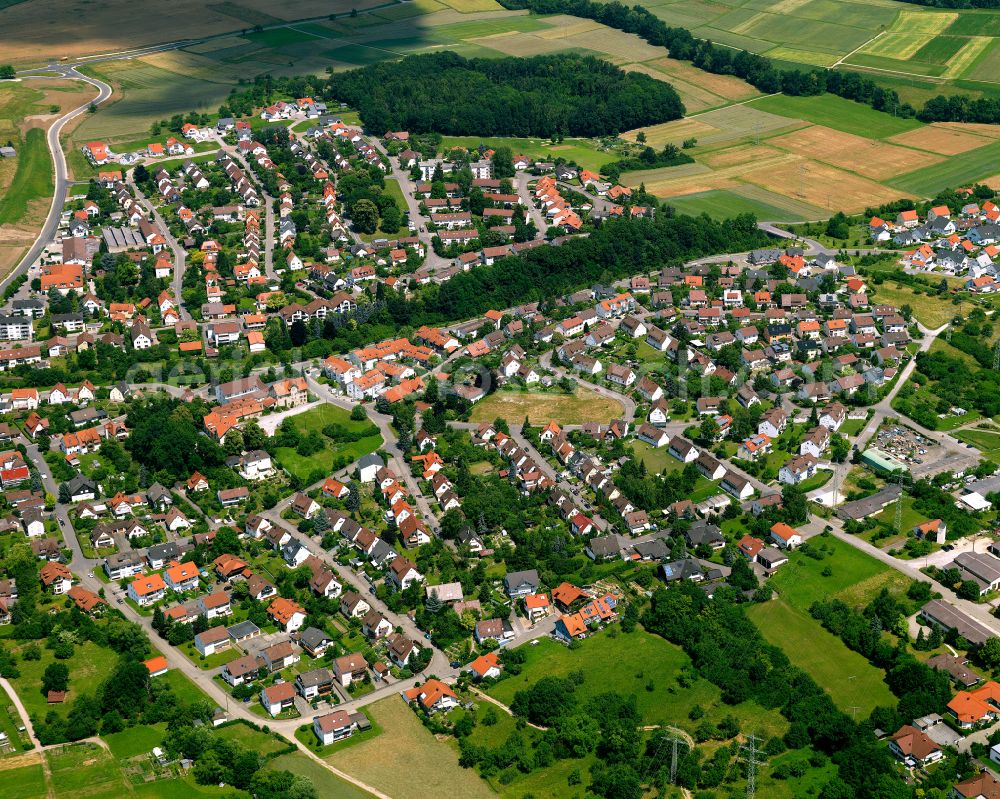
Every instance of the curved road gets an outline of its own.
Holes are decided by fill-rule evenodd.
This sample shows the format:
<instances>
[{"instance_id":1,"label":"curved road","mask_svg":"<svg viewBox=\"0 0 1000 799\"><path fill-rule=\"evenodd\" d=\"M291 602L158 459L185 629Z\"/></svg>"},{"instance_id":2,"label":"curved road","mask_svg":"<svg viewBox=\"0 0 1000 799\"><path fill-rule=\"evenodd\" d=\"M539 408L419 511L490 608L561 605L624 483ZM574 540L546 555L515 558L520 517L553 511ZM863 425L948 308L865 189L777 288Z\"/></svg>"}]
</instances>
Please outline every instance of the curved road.
<instances>
[{"instance_id":1,"label":"curved road","mask_svg":"<svg viewBox=\"0 0 1000 799\"><path fill-rule=\"evenodd\" d=\"M79 80L98 88L99 92L96 98L68 112L56 120L47 131L47 143L52 156L55 174L54 181L54 190L47 218L39 235L26 254L12 271L0 281L0 289L4 288L18 276L26 272L29 266L37 259L48 242L54 238L60 219L63 201L66 196L69 184L66 163L59 136L66 123L87 112L91 105L99 105L107 100L111 95L112 91L110 86L98 80L83 75L76 70L75 66L50 67L49 71L59 72L62 78ZM52 79L51 76L33 76L29 75L25 78L42 79Z\"/></svg>"}]
</instances>

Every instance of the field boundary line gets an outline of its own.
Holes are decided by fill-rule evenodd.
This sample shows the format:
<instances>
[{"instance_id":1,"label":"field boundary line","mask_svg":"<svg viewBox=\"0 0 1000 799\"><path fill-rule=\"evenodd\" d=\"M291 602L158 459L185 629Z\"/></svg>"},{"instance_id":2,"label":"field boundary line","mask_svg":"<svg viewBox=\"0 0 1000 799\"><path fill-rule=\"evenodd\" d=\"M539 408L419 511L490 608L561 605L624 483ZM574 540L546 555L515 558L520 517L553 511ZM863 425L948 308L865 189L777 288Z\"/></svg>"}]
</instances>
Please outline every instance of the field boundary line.
<instances>
[{"instance_id":1,"label":"field boundary line","mask_svg":"<svg viewBox=\"0 0 1000 799\"><path fill-rule=\"evenodd\" d=\"M837 61L828 67L829 70L835 68L841 64L848 58L874 42L880 38L888 32L887 30L883 30L867 41L858 47L843 56Z\"/></svg>"}]
</instances>

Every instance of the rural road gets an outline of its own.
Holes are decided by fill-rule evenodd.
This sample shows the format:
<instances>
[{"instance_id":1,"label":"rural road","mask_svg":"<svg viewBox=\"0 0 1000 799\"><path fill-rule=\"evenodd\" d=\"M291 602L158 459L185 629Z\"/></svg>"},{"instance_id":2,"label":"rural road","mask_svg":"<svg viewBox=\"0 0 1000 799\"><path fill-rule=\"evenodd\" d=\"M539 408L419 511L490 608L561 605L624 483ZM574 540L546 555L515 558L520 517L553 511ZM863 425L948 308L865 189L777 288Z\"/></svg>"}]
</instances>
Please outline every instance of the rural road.
<instances>
[{"instance_id":1,"label":"rural road","mask_svg":"<svg viewBox=\"0 0 1000 799\"><path fill-rule=\"evenodd\" d=\"M54 190L46 220L39 235L26 254L11 272L0 281L0 290L4 288L19 275L27 271L28 267L37 259L48 242L54 238L61 216L63 200L67 194L68 184L66 162L60 140L60 134L66 123L87 112L91 105L99 105L107 100L111 95L112 91L110 86L100 81L80 74L74 66L59 66L51 69L60 73L62 78L80 80L97 88L99 92L96 98L71 110L56 120L47 131L47 144L53 160L55 174L54 179ZM49 77L27 75L26 77L36 79L53 79Z\"/></svg>"}]
</instances>

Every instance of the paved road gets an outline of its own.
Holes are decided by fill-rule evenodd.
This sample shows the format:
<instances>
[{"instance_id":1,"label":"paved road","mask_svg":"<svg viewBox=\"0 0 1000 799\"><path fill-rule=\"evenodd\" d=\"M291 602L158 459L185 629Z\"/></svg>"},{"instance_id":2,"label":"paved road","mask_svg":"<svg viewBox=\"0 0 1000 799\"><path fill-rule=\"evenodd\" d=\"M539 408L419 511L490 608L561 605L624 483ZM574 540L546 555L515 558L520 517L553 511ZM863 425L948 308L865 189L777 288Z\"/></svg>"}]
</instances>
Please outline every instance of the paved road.
<instances>
[{"instance_id":1,"label":"paved road","mask_svg":"<svg viewBox=\"0 0 1000 799\"><path fill-rule=\"evenodd\" d=\"M515 183L515 188L525 203L526 211L529 217L534 223L539 235L544 236L548 226L546 217L536 205L534 196L528 185L529 181L536 179L525 171L521 171L516 174ZM580 191L579 187L574 191Z\"/></svg>"},{"instance_id":2,"label":"paved road","mask_svg":"<svg viewBox=\"0 0 1000 799\"><path fill-rule=\"evenodd\" d=\"M7 679L0 677L0 687L9 696L19 715L21 722L27 730L30 739L36 748L41 747L41 744L36 735L28 713L20 698L11 684Z\"/></svg>"},{"instance_id":3,"label":"paved road","mask_svg":"<svg viewBox=\"0 0 1000 799\"><path fill-rule=\"evenodd\" d=\"M174 302L182 319L188 320L192 318L182 301L182 295L183 279L186 267L187 252L173 234L158 209L140 189L134 181L134 169L129 169L126 174L126 182L138 202L152 215L154 222L158 225L174 256L174 269L172 281L172 290Z\"/></svg>"},{"instance_id":4,"label":"paved road","mask_svg":"<svg viewBox=\"0 0 1000 799\"><path fill-rule=\"evenodd\" d=\"M27 271L30 265L38 258L45 247L56 235L61 215L63 203L68 191L67 165L60 140L60 133L68 122L87 112L91 105L99 105L107 100L111 95L111 87L99 80L82 75L73 66L55 66L47 70L59 72L62 77L82 81L98 88L98 93L96 97L61 116L51 125L46 134L48 148L52 156L54 167L54 191L47 217L38 236L26 254L10 273L0 281L0 290L4 289L14 279Z\"/></svg>"},{"instance_id":5,"label":"paved road","mask_svg":"<svg viewBox=\"0 0 1000 799\"><path fill-rule=\"evenodd\" d=\"M577 373L568 370L554 361L553 357L555 350L548 350L539 359L539 367L552 371L559 378L566 377L583 387L589 389L599 395L617 401L622 404L623 408L622 418L631 424L635 418L636 402L629 396L603 386L585 380Z\"/></svg>"},{"instance_id":6,"label":"paved road","mask_svg":"<svg viewBox=\"0 0 1000 799\"><path fill-rule=\"evenodd\" d=\"M426 254L423 266L434 271L449 266L452 261L435 253L432 246L432 234L428 232L426 228L429 218L421 214L419 207L420 203L415 197L415 184L408 171L401 168L398 164L398 160L390 156L381 141L372 136L371 141L373 145L380 153L384 161L389 165L390 171L389 177L394 179L398 182L405 201L410 223L416 228L416 234L424 246Z\"/></svg>"}]
</instances>

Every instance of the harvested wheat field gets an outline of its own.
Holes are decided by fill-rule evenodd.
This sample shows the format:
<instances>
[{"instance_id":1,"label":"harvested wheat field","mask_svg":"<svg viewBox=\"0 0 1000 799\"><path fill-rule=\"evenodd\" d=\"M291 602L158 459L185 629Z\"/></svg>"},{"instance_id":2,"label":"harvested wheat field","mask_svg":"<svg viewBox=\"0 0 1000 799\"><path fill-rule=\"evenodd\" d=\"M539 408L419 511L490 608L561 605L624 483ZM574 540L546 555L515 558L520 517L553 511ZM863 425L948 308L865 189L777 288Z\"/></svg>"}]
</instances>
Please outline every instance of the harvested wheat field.
<instances>
[{"instance_id":1,"label":"harvested wheat field","mask_svg":"<svg viewBox=\"0 0 1000 799\"><path fill-rule=\"evenodd\" d=\"M961 123L943 122L941 123L934 123L933 127L939 127L947 129L961 131L983 136L990 139L996 139L1000 138L1000 126L980 123Z\"/></svg>"},{"instance_id":2,"label":"harvested wheat field","mask_svg":"<svg viewBox=\"0 0 1000 799\"><path fill-rule=\"evenodd\" d=\"M554 15L543 20L545 24L552 27L545 30L534 31L534 35L544 39L555 39L587 32L604 27L598 22L566 15Z\"/></svg>"},{"instance_id":3,"label":"harvested wheat field","mask_svg":"<svg viewBox=\"0 0 1000 799\"><path fill-rule=\"evenodd\" d=\"M646 143L653 147L661 147L667 143L679 143L688 138L702 136L717 133L718 129L698 119L681 119L627 132L621 135L627 140L635 141L639 132L643 132L646 137Z\"/></svg>"},{"instance_id":4,"label":"harvested wheat field","mask_svg":"<svg viewBox=\"0 0 1000 799\"><path fill-rule=\"evenodd\" d=\"M818 162L799 159L790 163L765 165L759 169L741 174L743 180L783 195L806 202L817 207L855 213L861 212L864 208L892 201L907 196L899 191L876 182Z\"/></svg>"},{"instance_id":5,"label":"harvested wheat field","mask_svg":"<svg viewBox=\"0 0 1000 799\"><path fill-rule=\"evenodd\" d=\"M783 155L781 151L765 144L760 145L741 145L718 150L706 153L698 159L714 169L722 169L731 166L735 166Z\"/></svg>"},{"instance_id":6,"label":"harvested wheat field","mask_svg":"<svg viewBox=\"0 0 1000 799\"><path fill-rule=\"evenodd\" d=\"M888 141L944 155L957 155L986 145L990 141L980 131L962 129L987 126L963 125L956 123L934 123L924 127L905 132L892 137Z\"/></svg>"},{"instance_id":7,"label":"harvested wheat field","mask_svg":"<svg viewBox=\"0 0 1000 799\"><path fill-rule=\"evenodd\" d=\"M881 180L929 166L944 160L941 156L891 144L816 125L792 133L769 139L769 144L809 158L813 158L876 180Z\"/></svg>"},{"instance_id":8,"label":"harvested wheat field","mask_svg":"<svg viewBox=\"0 0 1000 799\"><path fill-rule=\"evenodd\" d=\"M621 67L628 72L637 72L648 76L656 80L667 82L676 90L688 113L701 111L721 105L725 103L725 99L696 85L669 75L646 64L626 64Z\"/></svg>"},{"instance_id":9,"label":"harvested wheat field","mask_svg":"<svg viewBox=\"0 0 1000 799\"><path fill-rule=\"evenodd\" d=\"M701 70L688 63L669 58L659 58L645 63L675 78L695 84L705 90L724 98L731 100L742 100L758 95L759 91L748 83L736 77L712 74Z\"/></svg>"}]
</instances>

